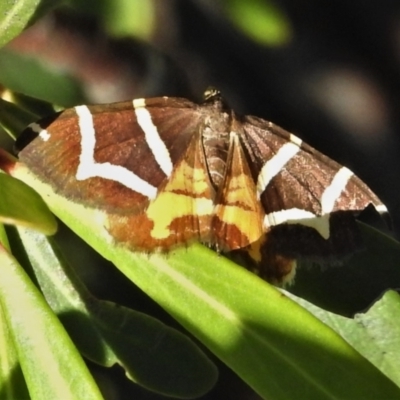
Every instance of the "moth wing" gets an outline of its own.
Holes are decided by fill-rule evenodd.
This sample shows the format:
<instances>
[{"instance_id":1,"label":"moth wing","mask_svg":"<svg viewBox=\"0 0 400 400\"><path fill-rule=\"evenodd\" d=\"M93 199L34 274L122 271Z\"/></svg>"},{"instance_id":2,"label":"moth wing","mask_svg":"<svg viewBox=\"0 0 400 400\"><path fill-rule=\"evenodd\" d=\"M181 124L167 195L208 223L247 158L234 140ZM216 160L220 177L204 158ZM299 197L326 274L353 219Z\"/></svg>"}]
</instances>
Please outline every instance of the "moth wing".
<instances>
[{"instance_id":1,"label":"moth wing","mask_svg":"<svg viewBox=\"0 0 400 400\"><path fill-rule=\"evenodd\" d=\"M20 160L41 180L51 185L56 192L75 202L115 214L137 213L146 207L151 199L155 198L158 188L166 182L172 172L174 163L184 155L200 121L200 116L195 110L196 105L184 99L155 98L152 99L93 106L80 106L66 110L31 125L21 134L16 143Z\"/></svg>"},{"instance_id":2,"label":"moth wing","mask_svg":"<svg viewBox=\"0 0 400 400\"><path fill-rule=\"evenodd\" d=\"M244 130L246 139L244 145L251 160L252 172L257 182L257 192L266 215L264 223L266 229L284 223L298 223L309 226L319 231L322 236L326 238L330 235L329 217L333 212L346 211L356 213L364 209L371 203L379 212L386 212L386 208L377 196L369 189L367 185L354 175L351 171L304 143L297 137L269 122L253 117L245 117Z\"/></svg>"},{"instance_id":3,"label":"moth wing","mask_svg":"<svg viewBox=\"0 0 400 400\"><path fill-rule=\"evenodd\" d=\"M289 272L291 261L299 258L325 262L339 259L362 248L363 244L353 214L365 209L370 203L379 211L385 212L386 208L376 195L358 178L349 170L304 143L297 137L269 122L253 117L246 117L244 125L245 138L243 145L247 156L251 161L252 174L257 184L257 194L261 202L265 215L263 226L265 237L251 246L248 252L256 264L261 275L270 275L273 271L273 279L279 280Z\"/></svg>"},{"instance_id":4,"label":"moth wing","mask_svg":"<svg viewBox=\"0 0 400 400\"><path fill-rule=\"evenodd\" d=\"M229 251L245 247L259 239L263 233L262 225L264 217L264 213L256 194L256 185L253 179L248 162L243 152L238 135L234 134L231 139L224 180L219 193L217 194L216 205L212 225L213 242L219 250Z\"/></svg>"},{"instance_id":5,"label":"moth wing","mask_svg":"<svg viewBox=\"0 0 400 400\"><path fill-rule=\"evenodd\" d=\"M178 161L169 179L160 187L157 195L141 213L112 218L110 220L109 232L118 240L128 242L129 247L150 251L155 249L168 250L174 247L194 241L200 241L204 243L210 243L210 232L211 220L214 209L214 202L215 194L209 178L201 142L198 135L194 135L182 159Z\"/></svg>"}]
</instances>

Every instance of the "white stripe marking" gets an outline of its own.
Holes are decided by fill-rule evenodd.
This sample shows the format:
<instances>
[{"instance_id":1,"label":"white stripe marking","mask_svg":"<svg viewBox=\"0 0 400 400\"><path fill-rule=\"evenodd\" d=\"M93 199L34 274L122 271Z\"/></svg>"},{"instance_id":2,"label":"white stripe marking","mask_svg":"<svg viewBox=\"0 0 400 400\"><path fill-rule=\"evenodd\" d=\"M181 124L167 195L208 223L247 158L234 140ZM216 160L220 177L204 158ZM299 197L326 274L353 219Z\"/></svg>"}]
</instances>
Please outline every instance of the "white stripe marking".
<instances>
[{"instance_id":1,"label":"white stripe marking","mask_svg":"<svg viewBox=\"0 0 400 400\"><path fill-rule=\"evenodd\" d=\"M38 133L38 136L44 141L48 141L50 138L50 134L47 130L43 128L38 124L34 122L29 125L29 128L36 133Z\"/></svg>"},{"instance_id":2,"label":"white stripe marking","mask_svg":"<svg viewBox=\"0 0 400 400\"><path fill-rule=\"evenodd\" d=\"M115 181L151 199L155 198L157 193L157 189L124 167L107 163L96 163L94 159L94 153L96 140L92 114L86 105L74 107L78 117L78 122L81 135L81 149L80 160L76 175L76 180L84 180L93 177L99 177Z\"/></svg>"},{"instance_id":3,"label":"white stripe marking","mask_svg":"<svg viewBox=\"0 0 400 400\"><path fill-rule=\"evenodd\" d=\"M145 135L146 141L154 156L158 164L167 177L170 177L172 172L173 168L172 162L167 148L165 144L159 135L157 128L153 123L150 114L145 107L145 103L144 99L137 99L133 101L133 105L136 115L138 124L139 124Z\"/></svg>"},{"instance_id":4,"label":"white stripe marking","mask_svg":"<svg viewBox=\"0 0 400 400\"><path fill-rule=\"evenodd\" d=\"M301 149L296 143L289 142L284 144L272 158L265 163L260 172L257 181L257 195L259 200L261 195L264 191L270 182L282 169L297 153Z\"/></svg>"},{"instance_id":5,"label":"white stripe marking","mask_svg":"<svg viewBox=\"0 0 400 400\"><path fill-rule=\"evenodd\" d=\"M285 223L292 224L299 224L307 226L313 228L319 232L324 239L328 239L330 235L330 226L329 221L330 215L317 216L311 212L304 210L296 208L291 209L278 211L267 214L264 219L264 227L268 230L271 226L275 226L279 224Z\"/></svg>"},{"instance_id":6,"label":"white stripe marking","mask_svg":"<svg viewBox=\"0 0 400 400\"><path fill-rule=\"evenodd\" d=\"M302 143L302 139L301 139L293 134L290 134L290 141L294 143L295 144L300 147Z\"/></svg>"},{"instance_id":7,"label":"white stripe marking","mask_svg":"<svg viewBox=\"0 0 400 400\"><path fill-rule=\"evenodd\" d=\"M136 110L136 108L141 108L146 107L145 99L143 98L138 98L133 100L133 106Z\"/></svg>"},{"instance_id":8,"label":"white stripe marking","mask_svg":"<svg viewBox=\"0 0 400 400\"><path fill-rule=\"evenodd\" d=\"M388 211L387 207L383 204L379 204L379 205L374 206L377 211L381 214L388 213Z\"/></svg>"},{"instance_id":9,"label":"white stripe marking","mask_svg":"<svg viewBox=\"0 0 400 400\"><path fill-rule=\"evenodd\" d=\"M353 175L352 171L345 167L342 167L336 174L333 179L329 186L326 188L321 197L321 214L323 215L331 213L334 208L336 200L338 199Z\"/></svg>"}]
</instances>

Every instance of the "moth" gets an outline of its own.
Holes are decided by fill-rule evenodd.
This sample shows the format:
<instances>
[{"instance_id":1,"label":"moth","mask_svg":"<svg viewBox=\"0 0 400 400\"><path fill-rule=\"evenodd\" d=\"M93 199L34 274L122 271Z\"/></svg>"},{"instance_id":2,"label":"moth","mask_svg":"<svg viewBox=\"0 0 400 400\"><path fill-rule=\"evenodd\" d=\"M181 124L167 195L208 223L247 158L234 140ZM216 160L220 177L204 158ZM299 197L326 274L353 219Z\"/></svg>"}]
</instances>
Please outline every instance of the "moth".
<instances>
[{"instance_id":1,"label":"moth","mask_svg":"<svg viewBox=\"0 0 400 400\"><path fill-rule=\"evenodd\" d=\"M244 255L249 267L271 283L283 283L292 277L297 258L329 260L344 257L360 247L361 241L353 215L371 205L382 214L388 210L375 194L352 172L308 145L299 138L270 122L253 116L241 116L229 108L217 90L209 88L201 105L182 98L162 97L136 100L103 105L80 105L31 124L24 130L16 142L19 158L40 180L50 185L58 193L72 201L107 213L107 229L115 242L136 251L166 251L197 240L223 253L237 252Z\"/></svg>"}]
</instances>

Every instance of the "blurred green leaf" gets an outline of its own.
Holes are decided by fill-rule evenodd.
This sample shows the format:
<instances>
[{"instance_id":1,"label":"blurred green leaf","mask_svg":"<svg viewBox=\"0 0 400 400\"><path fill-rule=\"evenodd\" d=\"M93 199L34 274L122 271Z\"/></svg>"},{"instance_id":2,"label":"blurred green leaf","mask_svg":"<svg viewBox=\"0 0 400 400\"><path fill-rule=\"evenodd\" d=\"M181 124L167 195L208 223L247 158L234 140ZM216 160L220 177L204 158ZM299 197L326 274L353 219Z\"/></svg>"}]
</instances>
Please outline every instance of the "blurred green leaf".
<instances>
[{"instance_id":1,"label":"blurred green leaf","mask_svg":"<svg viewBox=\"0 0 400 400\"><path fill-rule=\"evenodd\" d=\"M4 317L21 366L31 399L45 400L64 399L102 399L101 395L86 366L70 339L42 296L18 263L4 248L0 245L0 302Z\"/></svg>"},{"instance_id":2,"label":"blurred green leaf","mask_svg":"<svg viewBox=\"0 0 400 400\"><path fill-rule=\"evenodd\" d=\"M64 1L56 0L2 0L0 8L0 48L8 42L21 33L25 28L27 26L51 9L62 3Z\"/></svg>"},{"instance_id":3,"label":"blurred green leaf","mask_svg":"<svg viewBox=\"0 0 400 400\"><path fill-rule=\"evenodd\" d=\"M114 36L134 36L145 40L149 39L155 28L155 4L153 1L131 0L107 0L102 2L102 15L106 29Z\"/></svg>"},{"instance_id":4,"label":"blurred green leaf","mask_svg":"<svg viewBox=\"0 0 400 400\"><path fill-rule=\"evenodd\" d=\"M286 44L292 38L292 31L290 23L283 11L271 0L249 0L245 1L239 0L225 0L224 2L226 13L240 30L252 39L262 45L275 46L281 46Z\"/></svg>"},{"instance_id":5,"label":"blurred green leaf","mask_svg":"<svg viewBox=\"0 0 400 400\"><path fill-rule=\"evenodd\" d=\"M10 224L29 227L37 230L45 234L50 235L54 234L57 229L57 223L55 217L49 210L47 206L39 195L26 184L3 173L0 173L0 222Z\"/></svg>"},{"instance_id":6,"label":"blurred green leaf","mask_svg":"<svg viewBox=\"0 0 400 400\"><path fill-rule=\"evenodd\" d=\"M50 102L59 106L68 107L85 102L85 97L81 88L75 79L67 75L62 72L58 72L53 69L48 68L45 64L35 59L15 53L9 50L0 49L0 82L8 88L14 91Z\"/></svg>"},{"instance_id":7,"label":"blurred green leaf","mask_svg":"<svg viewBox=\"0 0 400 400\"><path fill-rule=\"evenodd\" d=\"M367 361L338 335L303 308L294 303L275 288L210 250L198 245L173 251L169 255L133 253L113 243L104 227L107 226L107 215L100 210L89 209L71 202L55 193L49 186L40 181L21 164L12 169L14 174L31 185L47 199L49 205L60 218L103 256L111 261L136 284L163 307L228 365L263 397L278 400L298 398L306 394L307 399L356 399L399 398L400 389Z\"/></svg>"},{"instance_id":8,"label":"blurred green leaf","mask_svg":"<svg viewBox=\"0 0 400 400\"><path fill-rule=\"evenodd\" d=\"M210 390L215 383L218 374L214 365L188 337L149 316L109 302L97 300L90 294L67 264L66 264L52 242L44 236L26 229L19 229L19 233L38 281L47 301L60 318L74 342L85 356L97 363L109 367L119 363L134 381L150 390L180 398L192 398L201 396Z\"/></svg>"}]
</instances>

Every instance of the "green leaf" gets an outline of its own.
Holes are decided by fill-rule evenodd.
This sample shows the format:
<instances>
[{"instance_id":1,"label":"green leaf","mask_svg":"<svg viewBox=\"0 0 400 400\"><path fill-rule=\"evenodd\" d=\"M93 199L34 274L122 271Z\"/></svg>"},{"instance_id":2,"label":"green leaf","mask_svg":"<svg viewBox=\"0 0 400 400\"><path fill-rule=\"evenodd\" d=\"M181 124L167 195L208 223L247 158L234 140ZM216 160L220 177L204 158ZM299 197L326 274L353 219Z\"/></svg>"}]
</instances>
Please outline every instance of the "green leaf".
<instances>
[{"instance_id":1,"label":"green leaf","mask_svg":"<svg viewBox=\"0 0 400 400\"><path fill-rule=\"evenodd\" d=\"M4 225L0 223L0 245L1 245L6 249L9 251L10 249L9 240L8 242L8 237L5 230Z\"/></svg>"},{"instance_id":2,"label":"green leaf","mask_svg":"<svg viewBox=\"0 0 400 400\"><path fill-rule=\"evenodd\" d=\"M15 139L22 130L29 124L34 121L38 119L38 116L33 113L22 108L8 101L6 101L0 98L0 123L9 134L9 135Z\"/></svg>"},{"instance_id":3,"label":"green leaf","mask_svg":"<svg viewBox=\"0 0 400 400\"><path fill-rule=\"evenodd\" d=\"M356 351L335 332L275 288L215 253L199 245L177 249L168 255L133 253L114 243L106 231L107 215L100 210L89 209L74 203L54 193L50 186L40 181L22 165L18 164L13 170L14 175L30 184L46 198L51 209L79 235L101 254L111 261L133 281L163 307L237 373L263 397L278 400L306 397L310 399L355 399L400 398L400 389Z\"/></svg>"},{"instance_id":4,"label":"green leaf","mask_svg":"<svg viewBox=\"0 0 400 400\"><path fill-rule=\"evenodd\" d=\"M3 99L8 101L14 105L15 109L10 109L10 113L14 114L18 113L21 109L26 112L30 113L30 115L34 115L36 119L54 114L57 111L52 103L47 102L43 100L38 99L19 92L14 92L10 90L5 90L2 95ZM22 130L20 130L16 133L18 133Z\"/></svg>"},{"instance_id":5,"label":"green leaf","mask_svg":"<svg viewBox=\"0 0 400 400\"><path fill-rule=\"evenodd\" d=\"M54 0L2 0L0 11L0 47L4 46L4 45L22 32L26 26L32 23L50 9L62 3L62 1Z\"/></svg>"},{"instance_id":6,"label":"green leaf","mask_svg":"<svg viewBox=\"0 0 400 400\"><path fill-rule=\"evenodd\" d=\"M310 303L287 292L285 293L311 312L318 318L337 332L350 344L359 352L400 387L400 363L399 359L400 349L400 324L397 318L392 318L400 313L400 297L398 293L393 291L389 291L365 313L356 314L354 319L343 317L321 309Z\"/></svg>"},{"instance_id":7,"label":"green leaf","mask_svg":"<svg viewBox=\"0 0 400 400\"><path fill-rule=\"evenodd\" d=\"M1 307L0 308L0 352L1 356L0 371L0 399L22 399L29 398L29 394L24 379L11 333Z\"/></svg>"},{"instance_id":8,"label":"green leaf","mask_svg":"<svg viewBox=\"0 0 400 400\"><path fill-rule=\"evenodd\" d=\"M102 399L101 395L77 350L42 296L18 263L4 248L0 246L0 301L3 315L9 329L9 333L15 346L16 351L29 392L30 398L40 400L69 399Z\"/></svg>"},{"instance_id":9,"label":"green leaf","mask_svg":"<svg viewBox=\"0 0 400 400\"><path fill-rule=\"evenodd\" d=\"M107 32L112 35L121 37L134 36L144 40L151 40L155 30L157 28L155 24L157 17L157 6L153 1L133 0L86 0L83 2L80 0L70 0L70 5L80 13L95 15L102 23Z\"/></svg>"},{"instance_id":10,"label":"green leaf","mask_svg":"<svg viewBox=\"0 0 400 400\"><path fill-rule=\"evenodd\" d=\"M115 36L125 36L130 35L142 38L143 40L150 39L155 29L155 3L151 2L144 2L141 0L109 0L107 1L103 1L102 10L102 15L106 29L109 32Z\"/></svg>"},{"instance_id":11,"label":"green leaf","mask_svg":"<svg viewBox=\"0 0 400 400\"><path fill-rule=\"evenodd\" d=\"M57 223L55 217L49 210L46 204L39 195L26 184L21 181L3 173L0 173L0 222L22 226L30 227L39 231L47 235L51 235L55 233L57 229Z\"/></svg>"},{"instance_id":12,"label":"green leaf","mask_svg":"<svg viewBox=\"0 0 400 400\"><path fill-rule=\"evenodd\" d=\"M400 315L400 297L398 293L394 291L387 291L381 299L374 304L366 313L360 313L355 316L355 321L359 329L355 330L339 332L342 336L375 365L389 377L400 386L400 324L398 320L395 316ZM360 340L361 335L366 337L369 340ZM361 331L359 336L357 331Z\"/></svg>"},{"instance_id":13,"label":"green leaf","mask_svg":"<svg viewBox=\"0 0 400 400\"><path fill-rule=\"evenodd\" d=\"M59 105L59 106L68 107L85 102L85 97L82 89L77 80L61 71L57 71L48 67L37 59L22 55L6 49L0 49L0 82L9 89ZM20 79L22 75L25 79Z\"/></svg>"},{"instance_id":14,"label":"green leaf","mask_svg":"<svg viewBox=\"0 0 400 400\"><path fill-rule=\"evenodd\" d=\"M47 301L66 327L71 337L82 353L94 362L108 367L117 363L121 365L135 382L151 390L171 396L182 398L192 398L201 396L211 389L217 378L217 371L214 365L188 337L149 316L109 302L97 300L86 289L69 266L65 263L52 242L44 236L26 229L19 229L20 236L25 247L36 277Z\"/></svg>"},{"instance_id":15,"label":"green leaf","mask_svg":"<svg viewBox=\"0 0 400 400\"><path fill-rule=\"evenodd\" d=\"M292 31L290 23L286 16L272 0L249 0L245 1L239 0L225 0L224 3L227 14L236 25L244 33L252 39L260 44L271 46L281 46L286 44L292 37Z\"/></svg>"}]
</instances>

